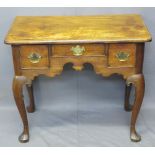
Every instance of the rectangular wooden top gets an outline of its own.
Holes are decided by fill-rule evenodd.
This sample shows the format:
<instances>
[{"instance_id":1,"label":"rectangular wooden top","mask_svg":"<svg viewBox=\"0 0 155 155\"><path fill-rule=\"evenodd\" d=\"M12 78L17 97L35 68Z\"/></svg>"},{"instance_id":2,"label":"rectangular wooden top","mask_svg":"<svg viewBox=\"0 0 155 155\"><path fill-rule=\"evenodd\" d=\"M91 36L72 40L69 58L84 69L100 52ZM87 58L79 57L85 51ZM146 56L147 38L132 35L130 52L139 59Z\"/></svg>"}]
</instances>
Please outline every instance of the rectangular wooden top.
<instances>
[{"instance_id":1,"label":"rectangular wooden top","mask_svg":"<svg viewBox=\"0 0 155 155\"><path fill-rule=\"evenodd\" d=\"M130 15L111 15L89 16L20 16L16 17L9 32L5 39L5 43L10 44L40 44L47 43L45 44L55 43L90 42L102 42L106 43L123 42L142 42L151 41L151 36L146 27L140 15L128 14Z\"/></svg>"}]
</instances>

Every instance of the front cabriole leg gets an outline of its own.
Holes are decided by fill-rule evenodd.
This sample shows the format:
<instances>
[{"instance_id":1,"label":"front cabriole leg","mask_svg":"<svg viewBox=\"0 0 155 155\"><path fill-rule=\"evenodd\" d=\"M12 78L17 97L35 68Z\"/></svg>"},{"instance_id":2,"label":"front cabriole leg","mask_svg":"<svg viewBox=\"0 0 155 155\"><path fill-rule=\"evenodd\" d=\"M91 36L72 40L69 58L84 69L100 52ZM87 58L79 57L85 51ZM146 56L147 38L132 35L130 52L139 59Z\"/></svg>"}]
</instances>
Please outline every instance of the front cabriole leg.
<instances>
[{"instance_id":1,"label":"front cabriole leg","mask_svg":"<svg viewBox=\"0 0 155 155\"><path fill-rule=\"evenodd\" d=\"M133 84L135 87L135 98L133 107L132 112L131 120L130 133L130 137L132 141L137 142L141 140L141 139L140 135L136 132L135 124L136 124L137 119L141 106L143 100L145 87L145 83L143 74L137 74L133 75L127 78L127 85Z\"/></svg>"},{"instance_id":2,"label":"front cabriole leg","mask_svg":"<svg viewBox=\"0 0 155 155\"><path fill-rule=\"evenodd\" d=\"M29 142L29 130L27 116L25 107L23 97L23 85L26 84L27 80L26 81L26 77L22 76L15 76L13 80L13 93L17 107L21 117L23 125L23 131L21 135L19 137L19 141L23 143L27 142L28 140Z\"/></svg>"}]
</instances>

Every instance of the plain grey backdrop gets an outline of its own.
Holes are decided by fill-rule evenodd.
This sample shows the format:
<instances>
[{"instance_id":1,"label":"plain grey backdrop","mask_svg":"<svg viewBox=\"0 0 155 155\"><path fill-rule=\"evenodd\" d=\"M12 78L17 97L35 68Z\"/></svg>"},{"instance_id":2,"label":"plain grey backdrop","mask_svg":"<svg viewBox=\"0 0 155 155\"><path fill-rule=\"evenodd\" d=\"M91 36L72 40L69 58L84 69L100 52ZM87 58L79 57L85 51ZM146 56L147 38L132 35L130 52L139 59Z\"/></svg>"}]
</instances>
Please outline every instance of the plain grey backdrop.
<instances>
[{"instance_id":1,"label":"plain grey backdrop","mask_svg":"<svg viewBox=\"0 0 155 155\"><path fill-rule=\"evenodd\" d=\"M155 50L155 44L154 40L155 32L155 15L154 17L155 8L0 8L0 79L0 146L155 146L155 92L154 94L155 86ZM124 82L120 76L113 76L109 78L104 78L94 73L92 67L88 65L83 71L79 72L72 70L71 66L67 65L61 75L54 78L40 77L34 82L34 91L36 106L36 112L28 115L30 130L30 142L25 144L20 144L17 139L22 130L22 124L17 110L15 104L12 93L12 79L14 74L11 50L10 46L4 44L4 38L15 16L21 16L26 15L35 16L39 15L43 16L58 15L79 15L124 14L131 14L141 14L149 30L152 35L153 41L149 43L146 43L144 65L144 71L146 82L146 90L144 99L137 124L137 130L142 136L142 141L138 143L134 143L130 141L129 136L130 112L125 112L123 108L124 100ZM26 105L28 103L27 92L24 91Z\"/></svg>"}]
</instances>

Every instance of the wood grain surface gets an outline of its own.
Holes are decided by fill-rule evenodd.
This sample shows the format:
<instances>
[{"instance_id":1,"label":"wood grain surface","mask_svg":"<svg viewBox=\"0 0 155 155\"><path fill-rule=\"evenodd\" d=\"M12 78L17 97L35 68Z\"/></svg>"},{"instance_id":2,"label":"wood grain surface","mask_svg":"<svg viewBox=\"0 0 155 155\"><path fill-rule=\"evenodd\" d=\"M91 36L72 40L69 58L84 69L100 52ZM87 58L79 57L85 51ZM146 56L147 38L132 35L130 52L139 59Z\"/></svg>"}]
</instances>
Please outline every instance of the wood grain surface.
<instances>
[{"instance_id":1,"label":"wood grain surface","mask_svg":"<svg viewBox=\"0 0 155 155\"><path fill-rule=\"evenodd\" d=\"M5 43L12 44L32 44L53 43L80 42L107 42L105 43L112 42L145 42L151 40L151 36L146 27L140 15L131 14L127 15L111 15L89 16L20 16L16 17L9 32L5 39Z\"/></svg>"},{"instance_id":2,"label":"wood grain surface","mask_svg":"<svg viewBox=\"0 0 155 155\"><path fill-rule=\"evenodd\" d=\"M82 56L101 56L105 54L105 44L92 44L94 43L90 44L67 44L63 45L65 44L61 45L60 44L58 45L52 45L52 56L74 56L72 51L71 50L72 47L76 47L78 45L81 47L84 47L85 51L83 52Z\"/></svg>"},{"instance_id":3,"label":"wood grain surface","mask_svg":"<svg viewBox=\"0 0 155 155\"><path fill-rule=\"evenodd\" d=\"M134 67L136 63L136 44L131 44L131 43L129 44L110 44L109 49L109 56L108 58L109 66L114 67ZM129 57L127 61L119 61L119 60L116 56L117 52L118 54L119 52L123 52L129 54Z\"/></svg>"},{"instance_id":4,"label":"wood grain surface","mask_svg":"<svg viewBox=\"0 0 155 155\"><path fill-rule=\"evenodd\" d=\"M19 50L20 52L20 64L22 69L36 69L34 68L39 69L37 68L41 69L45 69L49 67L49 63L48 52L49 52L48 50L48 46L44 45L34 45L36 46L28 45L22 45ZM31 53L36 53L40 55L41 57L40 61L37 63L32 63L29 58L28 58L30 54L33 54Z\"/></svg>"}]
</instances>

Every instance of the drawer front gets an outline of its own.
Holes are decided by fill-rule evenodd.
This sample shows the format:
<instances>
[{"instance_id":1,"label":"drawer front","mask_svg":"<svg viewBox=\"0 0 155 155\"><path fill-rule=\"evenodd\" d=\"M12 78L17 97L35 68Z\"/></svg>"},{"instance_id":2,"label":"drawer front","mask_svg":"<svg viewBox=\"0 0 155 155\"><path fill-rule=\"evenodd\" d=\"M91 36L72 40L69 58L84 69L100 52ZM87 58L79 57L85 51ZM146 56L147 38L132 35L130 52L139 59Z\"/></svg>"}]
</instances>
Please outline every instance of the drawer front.
<instances>
[{"instance_id":1,"label":"drawer front","mask_svg":"<svg viewBox=\"0 0 155 155\"><path fill-rule=\"evenodd\" d=\"M108 58L108 62L109 66L114 67L135 67L136 55L136 44L132 44L132 43L130 44L110 44L109 47L108 56L109 54Z\"/></svg>"},{"instance_id":2,"label":"drawer front","mask_svg":"<svg viewBox=\"0 0 155 155\"><path fill-rule=\"evenodd\" d=\"M48 46L44 45L22 45L24 46L20 46L20 58L21 68L26 69L37 69L48 68L49 64L48 51Z\"/></svg>"},{"instance_id":3,"label":"drawer front","mask_svg":"<svg viewBox=\"0 0 155 155\"><path fill-rule=\"evenodd\" d=\"M64 57L62 56L97 56L104 55L105 49L105 45L103 44L72 44L68 45L52 45L52 56L60 57L60 56Z\"/></svg>"}]
</instances>

